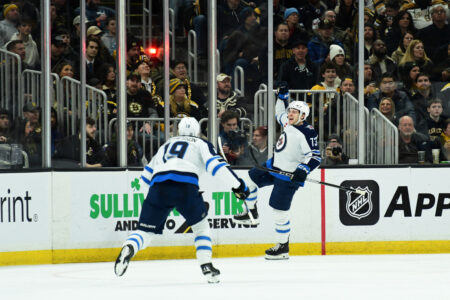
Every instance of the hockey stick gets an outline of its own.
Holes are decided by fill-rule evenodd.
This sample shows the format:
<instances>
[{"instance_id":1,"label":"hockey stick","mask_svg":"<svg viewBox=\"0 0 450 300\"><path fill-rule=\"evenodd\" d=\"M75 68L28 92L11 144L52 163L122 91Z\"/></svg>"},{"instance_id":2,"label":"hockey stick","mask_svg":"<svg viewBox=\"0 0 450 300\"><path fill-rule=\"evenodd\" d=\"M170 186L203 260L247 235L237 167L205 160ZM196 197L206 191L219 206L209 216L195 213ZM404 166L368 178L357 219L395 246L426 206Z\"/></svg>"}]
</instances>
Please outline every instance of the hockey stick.
<instances>
[{"instance_id":1,"label":"hockey stick","mask_svg":"<svg viewBox=\"0 0 450 300\"><path fill-rule=\"evenodd\" d=\"M223 146L221 137L219 135L218 137L218 145L219 151L221 155L227 163L229 163L223 150ZM254 225L256 224L253 216L245 200L242 200L245 207L248 213L250 220L251 224Z\"/></svg>"},{"instance_id":2,"label":"hockey stick","mask_svg":"<svg viewBox=\"0 0 450 300\"><path fill-rule=\"evenodd\" d=\"M366 191L358 190L348 187L333 184L308 178L306 178L306 181L314 183L332 187L351 192L356 193L361 195L365 195L367 193ZM253 153L253 150L249 148L250 153L255 163L255 168L268 172L276 173L282 175L289 177L292 180L294 173L290 172L272 169L264 167L258 164L256 159Z\"/></svg>"}]
</instances>

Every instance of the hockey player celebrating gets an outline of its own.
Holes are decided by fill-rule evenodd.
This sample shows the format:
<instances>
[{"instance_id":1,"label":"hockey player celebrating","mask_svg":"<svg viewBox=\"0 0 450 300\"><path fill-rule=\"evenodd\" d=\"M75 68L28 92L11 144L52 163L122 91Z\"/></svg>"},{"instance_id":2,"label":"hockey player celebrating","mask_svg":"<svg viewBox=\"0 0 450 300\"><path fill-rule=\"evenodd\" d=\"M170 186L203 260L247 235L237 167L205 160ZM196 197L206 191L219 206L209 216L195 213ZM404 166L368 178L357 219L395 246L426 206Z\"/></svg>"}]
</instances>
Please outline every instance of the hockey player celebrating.
<instances>
[{"instance_id":1,"label":"hockey player celebrating","mask_svg":"<svg viewBox=\"0 0 450 300\"><path fill-rule=\"evenodd\" d=\"M138 251L147 247L155 236L155 234L161 234L168 215L174 207L185 218L188 225L192 228L195 238L196 255L202 271L208 282L213 283L219 282L220 271L213 266L211 261L212 249L211 234L209 224L206 218L207 211L198 186L199 177L205 170L211 172L214 178L223 182L229 182L236 197L243 200L249 195L249 191L243 180L237 177L226 162L216 152L212 144L199 138L200 132L200 125L193 117L186 117L181 120L178 126L179 136L173 137L163 144L147 166L145 167L141 177L143 184L148 186L149 190L143 205L139 220L139 224L136 231L131 234L125 242L121 251L115 263L115 272L117 276L122 276L125 272L131 259Z\"/></svg>"},{"instance_id":2,"label":"hockey player celebrating","mask_svg":"<svg viewBox=\"0 0 450 300\"><path fill-rule=\"evenodd\" d=\"M289 259L289 236L290 230L289 211L293 197L298 188L304 185L307 175L320 165L321 158L318 146L318 136L314 128L305 121L309 114L309 106L303 101L294 101L288 104L289 92L286 82L279 84L275 109L277 122L284 128L276 144L273 157L265 163L265 167L272 169L290 172L295 175L291 178L287 176L266 171L255 168L250 169L248 173L249 177L246 182L250 190L250 195L245 201L249 210L234 216L235 222L241 224L259 224L258 215L256 204L258 188L273 184L273 189L268 203L273 209L277 244L266 251L265 259Z\"/></svg>"}]
</instances>

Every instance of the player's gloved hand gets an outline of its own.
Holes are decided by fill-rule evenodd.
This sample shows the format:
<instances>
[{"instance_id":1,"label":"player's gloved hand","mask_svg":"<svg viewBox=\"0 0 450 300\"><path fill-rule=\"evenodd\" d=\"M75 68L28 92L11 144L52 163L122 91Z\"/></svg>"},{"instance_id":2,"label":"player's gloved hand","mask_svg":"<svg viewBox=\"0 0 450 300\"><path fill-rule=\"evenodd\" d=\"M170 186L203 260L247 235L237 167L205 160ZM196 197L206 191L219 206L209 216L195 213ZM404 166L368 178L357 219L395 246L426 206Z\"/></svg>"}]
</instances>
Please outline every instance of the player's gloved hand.
<instances>
[{"instance_id":1,"label":"player's gloved hand","mask_svg":"<svg viewBox=\"0 0 450 300\"><path fill-rule=\"evenodd\" d=\"M289 89L288 85L286 81L280 81L278 84L277 92L276 96L280 99L284 100L288 100L289 96Z\"/></svg>"},{"instance_id":2,"label":"player's gloved hand","mask_svg":"<svg viewBox=\"0 0 450 300\"><path fill-rule=\"evenodd\" d=\"M249 196L250 192L248 188L243 180L239 178L240 184L240 186L236 188L232 188L232 190L234 194L236 197L237 198L241 200L244 200Z\"/></svg>"},{"instance_id":3,"label":"player's gloved hand","mask_svg":"<svg viewBox=\"0 0 450 300\"><path fill-rule=\"evenodd\" d=\"M309 173L309 169L308 167L304 165L300 165L293 174L295 175L292 177L292 181L303 182L306 180L307 176Z\"/></svg>"}]
</instances>

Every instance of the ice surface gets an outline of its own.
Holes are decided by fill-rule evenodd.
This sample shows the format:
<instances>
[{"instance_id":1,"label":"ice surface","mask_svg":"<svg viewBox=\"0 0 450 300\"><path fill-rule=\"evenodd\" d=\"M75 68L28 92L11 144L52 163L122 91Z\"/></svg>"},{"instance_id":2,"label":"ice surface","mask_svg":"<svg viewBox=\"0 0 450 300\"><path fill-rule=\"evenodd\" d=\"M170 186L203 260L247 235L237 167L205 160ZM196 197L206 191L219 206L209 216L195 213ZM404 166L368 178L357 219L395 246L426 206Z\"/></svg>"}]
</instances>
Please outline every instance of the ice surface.
<instances>
[{"instance_id":1,"label":"ice surface","mask_svg":"<svg viewBox=\"0 0 450 300\"><path fill-rule=\"evenodd\" d=\"M436 254L432 255L375 255L345 256L295 256L286 261L266 261L263 257L214 259L213 263L221 272L221 284L207 284L196 261L187 260L133 261L122 278L116 278L113 269L113 262L24 266L10 266L0 267L0 300L30 299L41 300L60 300L167 299L183 300L188 299L229 299L234 300L247 299L390 299L450 299L450 254Z\"/></svg>"}]
</instances>

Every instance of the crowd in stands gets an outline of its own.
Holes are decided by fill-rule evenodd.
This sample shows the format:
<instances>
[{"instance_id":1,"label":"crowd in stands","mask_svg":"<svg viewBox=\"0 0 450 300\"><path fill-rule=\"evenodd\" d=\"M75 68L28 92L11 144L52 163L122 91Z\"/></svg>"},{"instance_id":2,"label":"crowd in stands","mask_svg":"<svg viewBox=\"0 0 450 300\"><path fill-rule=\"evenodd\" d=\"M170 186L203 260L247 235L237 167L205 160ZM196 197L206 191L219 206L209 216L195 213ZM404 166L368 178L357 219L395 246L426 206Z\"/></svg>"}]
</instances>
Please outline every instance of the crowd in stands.
<instances>
[{"instance_id":1,"label":"crowd in stands","mask_svg":"<svg viewBox=\"0 0 450 300\"><path fill-rule=\"evenodd\" d=\"M325 90L357 96L358 48L358 3L354 0L329 0L273 1L274 38L273 45L267 45L267 1L217 0L217 43L221 59L221 69L217 79L217 113L221 126L222 151L232 164L240 165L251 164L250 148L260 161L267 150L267 128L261 127L254 130L252 142L248 143L244 133L236 131L241 118L253 118L253 96L262 82L267 84L268 76L273 76L274 82L285 81L292 90ZM433 148L439 148L442 162L450 160L449 124L450 110L450 16L449 3L442 0L366 0L364 15L364 100L368 109L377 109L400 129L400 163L417 163L417 151L426 151L428 155ZM115 118L117 113L116 73L115 61L117 48L115 10L98 0L86 0L86 82L106 93L108 120ZM126 48L127 78L127 118L160 118L164 116L164 73L161 47L154 56L144 52L142 40L128 31ZM41 70L40 2L31 0L9 0L2 6L0 14L0 47L21 57L22 69ZM59 76L80 80L80 30L79 1L53 0L51 4L51 70ZM40 108L30 101L22 109L23 113L16 117L4 107L0 107L0 143L18 143L29 154L31 166L40 166ZM199 120L208 117L208 105L205 90L189 78L185 61L171 59L169 88L170 98L170 117L192 116ZM207 1L174 0L169 2L176 15L176 34L183 37L188 30L196 31L199 58L205 58L207 41ZM108 144L102 145L96 140L95 123L88 117L86 126L88 166L113 166L117 164L115 132ZM64 118L55 108L52 112L52 156L79 160L80 135L64 136L53 123ZM140 129L130 124L127 128L129 165L138 165L148 158L143 155L142 146L132 136L138 134L155 135L155 128L146 122ZM329 145L325 154L331 164L348 163L348 157L335 158L333 149L342 145L340 132L325 139ZM246 93L240 94L233 90L232 77L237 66L244 68ZM336 93L328 93L323 112L338 115L335 103ZM269 46L273 48L273 73L268 73L267 54Z\"/></svg>"}]
</instances>

